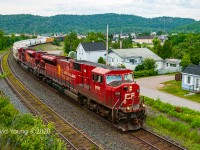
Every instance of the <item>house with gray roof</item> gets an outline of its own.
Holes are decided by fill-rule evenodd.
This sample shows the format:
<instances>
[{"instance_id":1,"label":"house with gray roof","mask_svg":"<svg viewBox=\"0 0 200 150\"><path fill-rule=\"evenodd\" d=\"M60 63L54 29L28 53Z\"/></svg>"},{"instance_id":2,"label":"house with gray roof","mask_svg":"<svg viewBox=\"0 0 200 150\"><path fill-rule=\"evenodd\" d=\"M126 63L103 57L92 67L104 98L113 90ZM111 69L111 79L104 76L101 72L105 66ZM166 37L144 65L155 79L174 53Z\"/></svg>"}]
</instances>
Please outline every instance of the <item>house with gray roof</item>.
<instances>
[{"instance_id":1,"label":"house with gray roof","mask_svg":"<svg viewBox=\"0 0 200 150\"><path fill-rule=\"evenodd\" d=\"M163 62L163 68L159 70L158 69L158 74L164 74L174 72L181 72L182 71L181 60L179 59L165 59Z\"/></svg>"},{"instance_id":2,"label":"house with gray roof","mask_svg":"<svg viewBox=\"0 0 200 150\"><path fill-rule=\"evenodd\" d=\"M133 48L129 49L113 49L108 55L108 61L110 65L115 66L121 66L119 65L124 64L128 69L135 70L135 67L143 62L145 58L151 58L155 60L156 62L157 68L155 69L159 69L163 68L163 59L161 58L157 55L147 48Z\"/></svg>"},{"instance_id":3,"label":"house with gray roof","mask_svg":"<svg viewBox=\"0 0 200 150\"><path fill-rule=\"evenodd\" d=\"M103 57L105 60L106 56L106 47L103 42L83 42L79 44L76 50L77 52L77 60L84 60L94 62L98 62L99 57Z\"/></svg>"},{"instance_id":4,"label":"house with gray roof","mask_svg":"<svg viewBox=\"0 0 200 150\"><path fill-rule=\"evenodd\" d=\"M192 92L199 93L200 91L200 65L189 65L189 66L185 68L182 72L182 89L184 89L188 90Z\"/></svg>"}]
</instances>

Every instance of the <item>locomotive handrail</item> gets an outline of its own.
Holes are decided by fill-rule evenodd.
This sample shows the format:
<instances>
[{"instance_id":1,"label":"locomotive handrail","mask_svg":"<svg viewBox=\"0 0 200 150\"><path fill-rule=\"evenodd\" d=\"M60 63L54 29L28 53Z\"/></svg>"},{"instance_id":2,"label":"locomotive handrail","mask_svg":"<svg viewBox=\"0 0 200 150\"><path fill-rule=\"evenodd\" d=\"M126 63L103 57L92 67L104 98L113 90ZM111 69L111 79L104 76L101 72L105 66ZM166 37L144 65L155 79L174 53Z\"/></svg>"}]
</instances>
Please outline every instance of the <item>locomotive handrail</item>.
<instances>
[{"instance_id":1,"label":"locomotive handrail","mask_svg":"<svg viewBox=\"0 0 200 150\"><path fill-rule=\"evenodd\" d=\"M114 117L114 111L113 111L115 107L119 101L121 99L118 99L112 108L112 121ZM119 108L119 107L118 106L118 108Z\"/></svg>"},{"instance_id":2,"label":"locomotive handrail","mask_svg":"<svg viewBox=\"0 0 200 150\"><path fill-rule=\"evenodd\" d=\"M90 79L90 77L86 77L82 75L77 75L77 76L86 78Z\"/></svg>"},{"instance_id":3,"label":"locomotive handrail","mask_svg":"<svg viewBox=\"0 0 200 150\"><path fill-rule=\"evenodd\" d=\"M125 101L127 100L125 98L118 108L120 108Z\"/></svg>"}]
</instances>

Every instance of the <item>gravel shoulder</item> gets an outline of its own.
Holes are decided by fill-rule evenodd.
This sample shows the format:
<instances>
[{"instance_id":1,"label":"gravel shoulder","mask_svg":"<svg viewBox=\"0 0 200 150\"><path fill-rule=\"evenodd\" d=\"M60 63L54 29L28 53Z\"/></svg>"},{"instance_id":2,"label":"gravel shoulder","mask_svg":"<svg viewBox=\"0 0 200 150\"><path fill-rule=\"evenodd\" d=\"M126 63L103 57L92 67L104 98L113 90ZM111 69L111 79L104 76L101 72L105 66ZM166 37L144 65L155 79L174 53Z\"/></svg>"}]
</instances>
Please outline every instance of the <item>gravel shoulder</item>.
<instances>
[{"instance_id":1,"label":"gravel shoulder","mask_svg":"<svg viewBox=\"0 0 200 150\"><path fill-rule=\"evenodd\" d=\"M174 75L163 75L159 76L149 77L145 78L135 79L138 84L140 85L141 93L143 95L154 99L158 99L158 97L161 101L172 104L172 105L186 107L195 110L200 111L200 103L195 102L187 100L187 99L182 98L169 94L159 91L158 88L161 88L163 85L161 83L166 81L173 80L174 80Z\"/></svg>"},{"instance_id":2,"label":"gravel shoulder","mask_svg":"<svg viewBox=\"0 0 200 150\"><path fill-rule=\"evenodd\" d=\"M10 88L6 81L4 80L6 79L2 79L1 81L0 79L0 90L3 94L4 95L9 98L11 103L12 103L17 110L20 110L18 111L24 114L25 113L29 113L28 109L26 108L20 100L13 92ZM0 57L0 61L1 63L1 59Z\"/></svg>"}]
</instances>

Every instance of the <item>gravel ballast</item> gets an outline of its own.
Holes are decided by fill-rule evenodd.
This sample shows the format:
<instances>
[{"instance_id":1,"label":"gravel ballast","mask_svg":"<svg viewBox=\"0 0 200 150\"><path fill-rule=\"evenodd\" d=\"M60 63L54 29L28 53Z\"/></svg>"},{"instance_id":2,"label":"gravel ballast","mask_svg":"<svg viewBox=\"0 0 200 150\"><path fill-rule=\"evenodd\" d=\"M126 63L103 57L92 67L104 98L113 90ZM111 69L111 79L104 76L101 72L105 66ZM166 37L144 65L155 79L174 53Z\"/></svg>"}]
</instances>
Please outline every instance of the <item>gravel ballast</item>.
<instances>
[{"instance_id":1,"label":"gravel ballast","mask_svg":"<svg viewBox=\"0 0 200 150\"><path fill-rule=\"evenodd\" d=\"M23 114L25 113L29 113L28 109L24 106L20 99L15 95L9 86L8 86L6 81L4 80L6 79L2 79L1 81L0 79L0 91L2 91L5 96L9 98L10 101L14 106L17 110Z\"/></svg>"}]
</instances>

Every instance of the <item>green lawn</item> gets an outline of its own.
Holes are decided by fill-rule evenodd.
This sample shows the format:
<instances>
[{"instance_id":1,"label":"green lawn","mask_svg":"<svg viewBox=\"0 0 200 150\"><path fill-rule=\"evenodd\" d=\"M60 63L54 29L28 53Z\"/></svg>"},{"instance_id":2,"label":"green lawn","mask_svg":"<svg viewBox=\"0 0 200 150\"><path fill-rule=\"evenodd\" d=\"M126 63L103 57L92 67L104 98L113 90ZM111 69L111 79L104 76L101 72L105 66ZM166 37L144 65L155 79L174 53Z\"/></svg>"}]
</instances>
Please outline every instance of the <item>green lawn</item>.
<instances>
[{"instance_id":1,"label":"green lawn","mask_svg":"<svg viewBox=\"0 0 200 150\"><path fill-rule=\"evenodd\" d=\"M45 44L38 45L34 46L35 51L36 50L40 50L44 51L49 50L63 50L64 46L64 43L63 42L59 43L62 45L59 46L53 45L49 43Z\"/></svg>"},{"instance_id":2,"label":"green lawn","mask_svg":"<svg viewBox=\"0 0 200 150\"><path fill-rule=\"evenodd\" d=\"M181 81L177 81L173 80L172 81L168 81L163 83L161 83L165 85L164 87L160 89L162 91L167 93L172 94L179 97L187 99L193 101L200 103L200 94L191 95L185 96L190 93L188 92L190 91L184 90L181 88Z\"/></svg>"}]
</instances>

